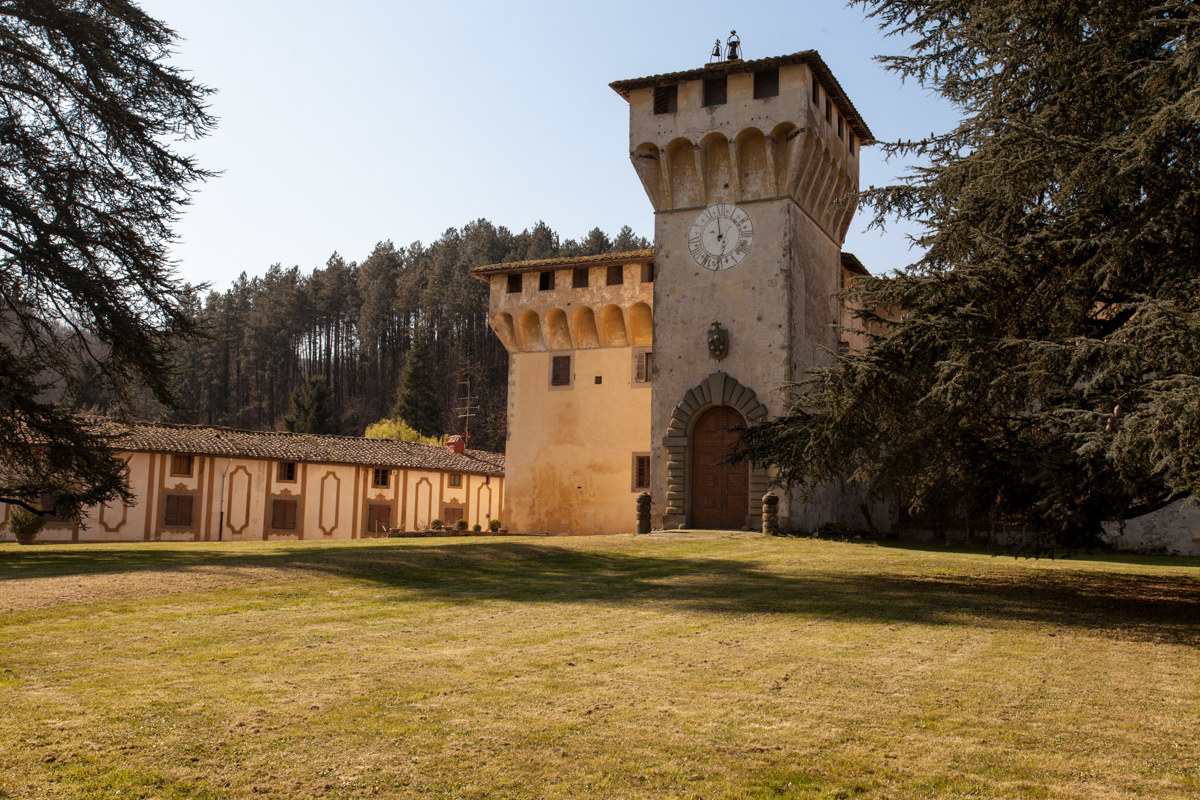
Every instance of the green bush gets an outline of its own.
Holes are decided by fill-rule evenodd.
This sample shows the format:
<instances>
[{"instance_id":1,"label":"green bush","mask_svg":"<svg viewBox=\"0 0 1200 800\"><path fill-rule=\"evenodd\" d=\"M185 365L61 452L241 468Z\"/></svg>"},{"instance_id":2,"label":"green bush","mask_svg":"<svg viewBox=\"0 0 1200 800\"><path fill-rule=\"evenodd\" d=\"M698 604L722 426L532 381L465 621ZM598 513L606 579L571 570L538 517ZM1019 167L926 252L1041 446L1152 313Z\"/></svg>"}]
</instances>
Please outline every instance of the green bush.
<instances>
[{"instance_id":1,"label":"green bush","mask_svg":"<svg viewBox=\"0 0 1200 800\"><path fill-rule=\"evenodd\" d=\"M438 519L433 519L430 524L430 528L433 530L441 530L443 526L442 520Z\"/></svg>"},{"instance_id":2,"label":"green bush","mask_svg":"<svg viewBox=\"0 0 1200 800\"><path fill-rule=\"evenodd\" d=\"M468 524L465 519L461 519L456 522L455 526L455 530L460 531L464 531L468 530Z\"/></svg>"},{"instance_id":3,"label":"green bush","mask_svg":"<svg viewBox=\"0 0 1200 800\"><path fill-rule=\"evenodd\" d=\"M482 530L481 525L477 523L473 526L472 530L475 532L479 532Z\"/></svg>"},{"instance_id":4,"label":"green bush","mask_svg":"<svg viewBox=\"0 0 1200 800\"><path fill-rule=\"evenodd\" d=\"M501 526L501 521L498 519L493 519L489 521L488 527L490 531L494 532L498 530Z\"/></svg>"},{"instance_id":5,"label":"green bush","mask_svg":"<svg viewBox=\"0 0 1200 800\"><path fill-rule=\"evenodd\" d=\"M8 524L9 529L14 535L21 534L38 534L42 529L45 522L44 516L30 511L20 506L10 506L10 516Z\"/></svg>"}]
</instances>

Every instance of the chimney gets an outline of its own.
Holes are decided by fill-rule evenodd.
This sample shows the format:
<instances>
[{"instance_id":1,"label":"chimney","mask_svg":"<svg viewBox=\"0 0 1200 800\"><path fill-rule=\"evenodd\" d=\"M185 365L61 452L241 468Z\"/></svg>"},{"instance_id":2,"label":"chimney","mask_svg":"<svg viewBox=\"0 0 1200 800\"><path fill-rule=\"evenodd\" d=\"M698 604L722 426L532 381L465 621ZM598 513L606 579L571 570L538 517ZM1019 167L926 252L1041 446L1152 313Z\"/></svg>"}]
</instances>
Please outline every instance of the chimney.
<instances>
[{"instance_id":1,"label":"chimney","mask_svg":"<svg viewBox=\"0 0 1200 800\"><path fill-rule=\"evenodd\" d=\"M450 451L459 454L464 454L466 447L466 442L463 436L453 435L448 438L446 442L446 448Z\"/></svg>"}]
</instances>

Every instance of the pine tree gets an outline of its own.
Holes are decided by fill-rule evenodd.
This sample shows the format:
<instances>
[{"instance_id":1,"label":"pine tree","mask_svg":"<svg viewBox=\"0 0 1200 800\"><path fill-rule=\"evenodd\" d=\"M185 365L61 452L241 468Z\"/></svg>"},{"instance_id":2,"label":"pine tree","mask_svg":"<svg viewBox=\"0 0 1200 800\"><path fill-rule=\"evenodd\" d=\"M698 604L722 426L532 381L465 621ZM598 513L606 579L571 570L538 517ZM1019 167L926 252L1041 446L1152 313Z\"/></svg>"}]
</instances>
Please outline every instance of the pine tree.
<instances>
[{"instance_id":1,"label":"pine tree","mask_svg":"<svg viewBox=\"0 0 1200 800\"><path fill-rule=\"evenodd\" d=\"M884 145L885 154L924 154L929 162L898 185L864 192L880 226L894 215L923 224L924 257L900 275L862 280L848 290L848 301L869 311L860 316L870 342L865 351L840 358L795 388L790 414L750 431L744 452L756 461L779 464L783 480L807 490L849 474L877 497L899 499L909 511L945 517L985 514L1026 524L1044 535L1043 541L1072 547L1095 543L1103 520L1124 520L1200 490L1200 59L1196 45L1200 11L1193 2L1127 0L859 0L887 31L915 39L907 55L882 59L887 68L937 91L963 112L956 129L921 140Z\"/></svg>"},{"instance_id":2,"label":"pine tree","mask_svg":"<svg viewBox=\"0 0 1200 800\"><path fill-rule=\"evenodd\" d=\"M434 384L436 368L428 337L422 334L418 334L410 351L401 375L401 381L392 416L404 421L424 437L440 437L444 431L442 420L442 406Z\"/></svg>"},{"instance_id":3,"label":"pine tree","mask_svg":"<svg viewBox=\"0 0 1200 800\"><path fill-rule=\"evenodd\" d=\"M334 416L333 394L324 376L309 376L302 385L294 390L291 396L291 413L284 417L284 427L288 432L318 434L333 434L338 432Z\"/></svg>"}]
</instances>

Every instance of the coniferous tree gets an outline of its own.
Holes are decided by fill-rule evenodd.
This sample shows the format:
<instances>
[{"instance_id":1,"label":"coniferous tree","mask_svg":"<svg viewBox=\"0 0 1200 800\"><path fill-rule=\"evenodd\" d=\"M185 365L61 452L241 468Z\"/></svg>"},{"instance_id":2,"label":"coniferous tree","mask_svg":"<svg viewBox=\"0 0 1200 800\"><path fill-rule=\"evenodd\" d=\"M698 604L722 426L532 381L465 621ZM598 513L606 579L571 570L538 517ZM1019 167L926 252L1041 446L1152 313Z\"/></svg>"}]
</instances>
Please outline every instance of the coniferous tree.
<instances>
[{"instance_id":1,"label":"coniferous tree","mask_svg":"<svg viewBox=\"0 0 1200 800\"><path fill-rule=\"evenodd\" d=\"M1129 518L1200 490L1200 89L1200 10L1194 2L1128 0L859 0L887 31L916 39L907 55L882 59L888 68L938 91L963 112L954 131L884 146L885 154L925 154L929 162L900 185L871 189L861 198L875 207L877 225L894 215L923 224L925 256L901 275L860 280L848 290L870 340L866 351L840 358L794 390L790 414L748 432L744 453L756 461L779 464L782 480L807 490L849 474L876 496L900 500L906 510L942 518L983 515L1028 525L1051 543L1077 547L1095 542L1103 521Z\"/></svg>"},{"instance_id":2,"label":"coniferous tree","mask_svg":"<svg viewBox=\"0 0 1200 800\"><path fill-rule=\"evenodd\" d=\"M285 429L291 433L330 434L337 432L334 416L333 394L324 376L309 376L303 384L294 390L291 396L291 411L284 419Z\"/></svg>"},{"instance_id":3,"label":"coniferous tree","mask_svg":"<svg viewBox=\"0 0 1200 800\"><path fill-rule=\"evenodd\" d=\"M392 416L403 421L421 435L427 437L437 437L443 435L442 406L435 388L435 362L427 336L418 334L401 374L400 385Z\"/></svg>"},{"instance_id":4,"label":"coniferous tree","mask_svg":"<svg viewBox=\"0 0 1200 800\"><path fill-rule=\"evenodd\" d=\"M96 382L115 397L114 409L131 412L139 385L164 404L172 404L172 355L179 337L195 333L187 302L190 290L177 280L169 259L170 226L187 200L188 185L211 175L169 147L171 140L205 135L214 122L205 109L209 90L167 64L176 34L128 1L23 0L0 5L0 228L3 242L0 252L0 452L0 499L32 506L28 498L49 492L60 511L77 512L81 506L119 499L132 502L124 478L125 467L59 397L87 394L79 380Z\"/></svg>"}]
</instances>

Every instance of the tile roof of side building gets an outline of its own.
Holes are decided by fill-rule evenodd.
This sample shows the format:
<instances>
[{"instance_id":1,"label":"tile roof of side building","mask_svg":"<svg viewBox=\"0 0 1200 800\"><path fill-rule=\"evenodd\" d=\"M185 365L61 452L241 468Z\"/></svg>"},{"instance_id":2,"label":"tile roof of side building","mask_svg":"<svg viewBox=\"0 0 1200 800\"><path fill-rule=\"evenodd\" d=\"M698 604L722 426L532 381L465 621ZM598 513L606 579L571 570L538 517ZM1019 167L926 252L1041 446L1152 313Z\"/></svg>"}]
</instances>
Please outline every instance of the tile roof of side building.
<instances>
[{"instance_id":1,"label":"tile roof of side building","mask_svg":"<svg viewBox=\"0 0 1200 800\"><path fill-rule=\"evenodd\" d=\"M473 277L484 275L542 270L550 268L560 268L584 266L602 266L654 260L654 248L640 250L608 253L596 255L562 258L554 258L492 264L474 267L469 270Z\"/></svg>"},{"instance_id":2,"label":"tile roof of side building","mask_svg":"<svg viewBox=\"0 0 1200 800\"><path fill-rule=\"evenodd\" d=\"M505 459L503 454L472 450L457 454L444 447L387 439L244 430L220 427L145 422L121 423L104 417L84 417L95 432L110 438L110 447L122 451L163 452L224 457L273 459L315 463L346 464L379 467L421 469L503 476Z\"/></svg>"}]
</instances>

